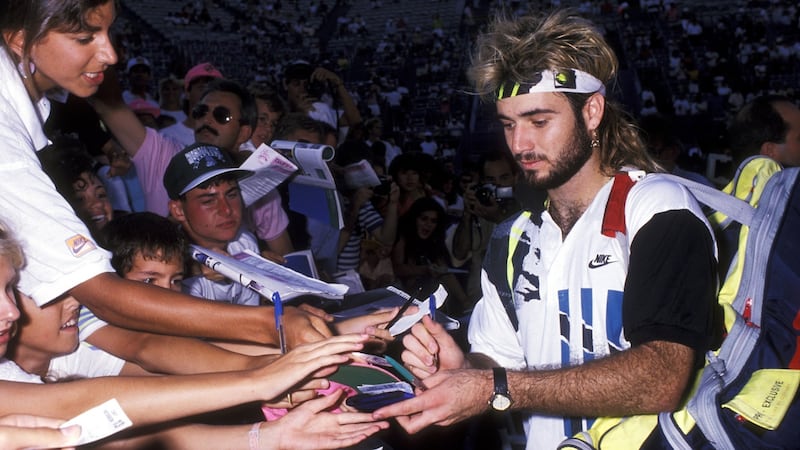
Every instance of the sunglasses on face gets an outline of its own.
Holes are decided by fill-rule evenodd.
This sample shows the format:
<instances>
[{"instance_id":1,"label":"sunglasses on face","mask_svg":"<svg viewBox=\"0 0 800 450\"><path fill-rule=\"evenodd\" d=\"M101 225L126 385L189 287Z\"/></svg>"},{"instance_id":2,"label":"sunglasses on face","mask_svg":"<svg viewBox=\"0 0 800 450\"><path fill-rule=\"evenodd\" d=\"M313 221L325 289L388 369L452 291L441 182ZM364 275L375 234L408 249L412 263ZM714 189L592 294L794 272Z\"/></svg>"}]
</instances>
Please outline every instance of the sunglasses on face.
<instances>
[{"instance_id":1,"label":"sunglasses on face","mask_svg":"<svg viewBox=\"0 0 800 450\"><path fill-rule=\"evenodd\" d=\"M221 106L216 106L211 112L213 119L220 125L224 125L234 120L232 113L227 107ZM206 104L198 104L193 108L191 115L194 120L199 120L205 117L208 113L210 109ZM240 123L241 119L239 119Z\"/></svg>"}]
</instances>

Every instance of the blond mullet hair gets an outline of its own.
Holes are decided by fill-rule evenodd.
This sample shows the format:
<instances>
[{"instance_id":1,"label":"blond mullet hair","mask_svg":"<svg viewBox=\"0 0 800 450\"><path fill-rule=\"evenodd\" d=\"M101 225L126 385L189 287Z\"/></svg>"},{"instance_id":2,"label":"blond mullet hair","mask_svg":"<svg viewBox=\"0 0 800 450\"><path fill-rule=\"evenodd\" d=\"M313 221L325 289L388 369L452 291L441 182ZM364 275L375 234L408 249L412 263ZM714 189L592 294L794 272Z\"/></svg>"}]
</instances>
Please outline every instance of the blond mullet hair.
<instances>
[{"instance_id":1,"label":"blond mullet hair","mask_svg":"<svg viewBox=\"0 0 800 450\"><path fill-rule=\"evenodd\" d=\"M507 82L530 83L542 71L556 69L576 69L590 74L607 86L615 81L618 69L618 61L616 55L601 33L591 21L577 15L571 9L562 9L542 16L532 15L513 19L500 15L495 18L487 31L479 36L468 74L477 94L486 102L494 102L499 89ZM610 175L625 166L631 166L651 172L661 170L658 165L649 155L634 123L620 105L606 97L604 116L597 130L597 137L600 142L600 158L602 169ZM565 96L569 101L577 120L582 124L581 110L585 102L593 94L557 93Z\"/></svg>"}]
</instances>

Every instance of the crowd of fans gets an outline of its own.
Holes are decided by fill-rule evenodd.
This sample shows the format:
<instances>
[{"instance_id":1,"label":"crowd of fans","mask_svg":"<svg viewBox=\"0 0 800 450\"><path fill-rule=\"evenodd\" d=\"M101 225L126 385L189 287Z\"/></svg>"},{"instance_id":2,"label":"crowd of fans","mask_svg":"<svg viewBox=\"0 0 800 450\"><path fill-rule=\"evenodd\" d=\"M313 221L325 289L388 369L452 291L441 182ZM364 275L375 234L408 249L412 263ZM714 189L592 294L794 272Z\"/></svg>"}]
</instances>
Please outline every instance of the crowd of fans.
<instances>
[{"instance_id":1,"label":"crowd of fans","mask_svg":"<svg viewBox=\"0 0 800 450\"><path fill-rule=\"evenodd\" d=\"M158 48L156 39L141 36L136 18L124 16L117 35L122 59L107 73L98 93L88 100L49 91L53 109L45 128L52 145L39 154L42 166L97 243L117 256L143 242L123 244L125 234L147 230L168 236L175 249L162 243L113 261L118 275L211 300L258 307L271 304L267 299L185 258L189 242L230 254L251 250L277 262L296 250L312 250L322 280L336 282L343 274L355 276L364 291L393 286L417 294L443 284L449 294L445 311L455 317L468 316L481 296L481 266L493 228L520 210L518 169L490 112L476 107L465 86L464 57L486 18L503 11L518 15L562 5L560 1L523 2L516 0L466 2L455 24L433 13L427 26L407 24L401 14L380 23L370 22L348 2L218 1L187 2L163 18L165 24L242 35L228 42L245 56L234 68L229 62L238 55L190 54L192 46ZM725 130L744 105L767 94L794 101L800 46L798 7L786 1L751 2L710 13L691 5L652 0L634 4L607 0L574 2L574 6L602 27L627 67L611 94L622 97L662 168L713 186L725 179L705 169L709 153L729 153ZM294 210L285 184L252 204L243 205L237 182L250 174L237 167L260 146L277 140L327 145L336 149L330 164L342 208L343 227L332 227ZM366 160L382 184L352 189L343 183L347 166ZM126 332L101 323L94 339L126 340ZM254 362L228 356L232 370L273 371L248 367ZM172 270L167 275L138 269L148 261L157 261ZM346 45L329 51L321 34L328 32ZM400 8L400 2L371 1L369 10ZM176 343L199 352L217 352L195 342ZM66 310L78 303L69 296L60 306ZM525 192L527 199L544 200L540 192ZM230 377L221 376L206 383L231 383ZM224 21L212 14L223 9L230 16ZM84 307L86 324L98 321ZM306 362L302 375L319 368ZM152 371L167 372L160 360ZM141 365L148 370L153 360L144 358ZM338 329L343 334L359 327Z\"/></svg>"}]
</instances>

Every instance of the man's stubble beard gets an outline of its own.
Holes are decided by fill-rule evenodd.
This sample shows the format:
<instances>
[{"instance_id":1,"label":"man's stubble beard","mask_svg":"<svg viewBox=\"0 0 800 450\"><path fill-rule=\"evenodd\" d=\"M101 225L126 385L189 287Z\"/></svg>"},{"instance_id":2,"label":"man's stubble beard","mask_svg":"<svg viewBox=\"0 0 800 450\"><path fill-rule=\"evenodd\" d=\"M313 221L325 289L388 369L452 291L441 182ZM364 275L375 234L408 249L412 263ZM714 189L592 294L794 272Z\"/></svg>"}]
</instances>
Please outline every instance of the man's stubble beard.
<instances>
[{"instance_id":1,"label":"man's stubble beard","mask_svg":"<svg viewBox=\"0 0 800 450\"><path fill-rule=\"evenodd\" d=\"M591 157L593 150L591 146L591 138L586 130L583 120L579 118L576 122L576 126L571 138L561 150L555 161L549 160L552 164L552 169L546 177L542 178L536 170L523 170L523 174L527 183L536 189L547 190L553 189L562 185L572 178L586 163Z\"/></svg>"}]
</instances>

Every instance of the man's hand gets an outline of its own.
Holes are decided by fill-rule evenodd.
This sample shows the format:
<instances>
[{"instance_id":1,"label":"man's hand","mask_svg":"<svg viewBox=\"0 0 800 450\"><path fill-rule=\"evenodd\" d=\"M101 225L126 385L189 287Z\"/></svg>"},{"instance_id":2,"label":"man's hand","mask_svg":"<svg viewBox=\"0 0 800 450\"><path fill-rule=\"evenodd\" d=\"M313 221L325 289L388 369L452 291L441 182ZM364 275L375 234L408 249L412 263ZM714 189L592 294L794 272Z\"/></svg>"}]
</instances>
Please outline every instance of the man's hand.
<instances>
[{"instance_id":1,"label":"man's hand","mask_svg":"<svg viewBox=\"0 0 800 450\"><path fill-rule=\"evenodd\" d=\"M343 82L339 76L333 72L323 67L317 67L313 72L310 77L310 82L324 82L329 83L331 87L337 88L341 86Z\"/></svg>"},{"instance_id":2,"label":"man's hand","mask_svg":"<svg viewBox=\"0 0 800 450\"><path fill-rule=\"evenodd\" d=\"M319 341L332 336L332 333L324 319L296 308L296 307L284 307L284 314L283 318L286 343L290 350L302 344Z\"/></svg>"},{"instance_id":3,"label":"man's hand","mask_svg":"<svg viewBox=\"0 0 800 450\"><path fill-rule=\"evenodd\" d=\"M429 377L424 381L429 390L423 391L418 391L416 397L379 409L373 413L373 418L377 420L395 417L397 421L408 433L413 434L431 425L448 426L479 414L486 410L493 390L492 371L480 370L456 370L440 372Z\"/></svg>"},{"instance_id":4,"label":"man's hand","mask_svg":"<svg viewBox=\"0 0 800 450\"><path fill-rule=\"evenodd\" d=\"M416 324L412 327L411 332L403 338L403 344L405 349L401 355L404 365L410 369L414 375L421 379L425 379L440 370L460 369L468 367L468 363L463 352L452 337L443 326L428 316L424 316L421 323Z\"/></svg>"}]
</instances>

